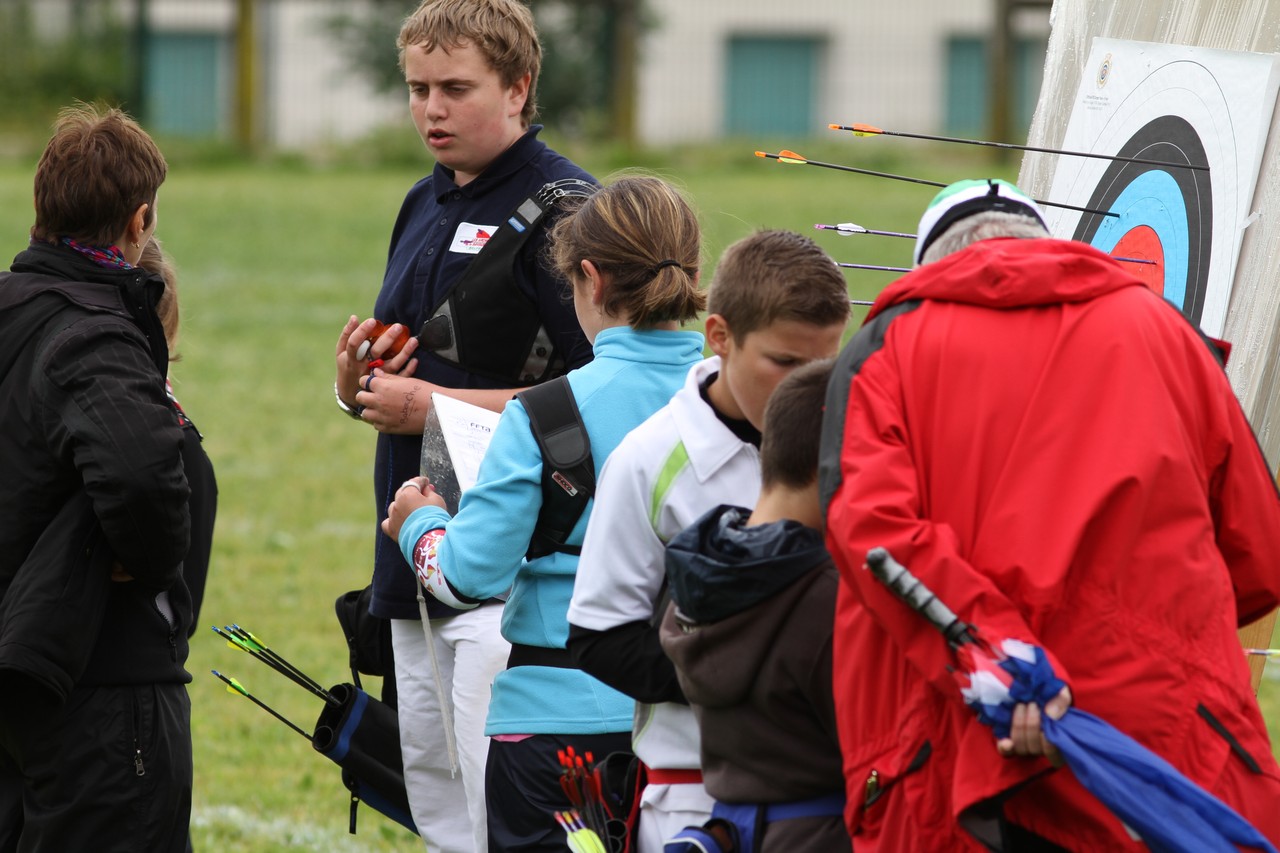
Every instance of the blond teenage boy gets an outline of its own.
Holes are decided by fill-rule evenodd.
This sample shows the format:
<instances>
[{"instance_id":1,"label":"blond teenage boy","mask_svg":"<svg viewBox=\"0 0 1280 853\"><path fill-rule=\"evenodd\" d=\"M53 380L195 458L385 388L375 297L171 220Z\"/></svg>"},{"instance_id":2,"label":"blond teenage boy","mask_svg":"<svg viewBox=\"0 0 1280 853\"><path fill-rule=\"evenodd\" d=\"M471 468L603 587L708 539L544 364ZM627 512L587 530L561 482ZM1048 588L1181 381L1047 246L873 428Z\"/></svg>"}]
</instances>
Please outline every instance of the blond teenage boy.
<instances>
[{"instance_id":1,"label":"blond teenage boy","mask_svg":"<svg viewBox=\"0 0 1280 853\"><path fill-rule=\"evenodd\" d=\"M601 475L569 609L569 650L581 669L638 700L632 745L648 774L634 835L639 853L660 853L665 838L708 819L713 802L701 784L698 726L679 688L674 668L662 651L653 618L664 595L664 544L718 503L754 504L760 486L759 431L768 397L781 380L800 365L836 355L850 312L845 280L832 260L809 239L787 231L758 231L727 248L719 262L709 294L705 336L714 356L696 365L670 403L629 434L608 458Z\"/></svg>"},{"instance_id":2,"label":"blond teenage boy","mask_svg":"<svg viewBox=\"0 0 1280 853\"><path fill-rule=\"evenodd\" d=\"M362 323L352 315L337 341L335 391L340 409L378 430L373 493L380 524L400 484L419 473L422 434L432 392L438 391L499 412L517 389L553 378L590 361L592 355L560 278L540 262L551 212L535 223L527 212L547 184L590 186L591 176L541 142L533 120L541 51L530 8L517 0L425 0L404 22L397 41L413 121L436 166L407 193L392 232L384 280L371 317ZM390 621L407 792L413 817L431 851L466 853L488 849L484 781L488 742L483 732L492 681L505 665L510 648L500 634L501 602L493 599L468 612L425 598L430 635L424 633L413 572L392 540L376 532L370 613ZM401 329L415 335L397 356L388 347ZM518 233L525 239L517 251L500 251ZM375 319L393 326L374 341ZM374 357L386 360L381 369L371 367ZM454 731L444 729L451 708Z\"/></svg>"}]
</instances>

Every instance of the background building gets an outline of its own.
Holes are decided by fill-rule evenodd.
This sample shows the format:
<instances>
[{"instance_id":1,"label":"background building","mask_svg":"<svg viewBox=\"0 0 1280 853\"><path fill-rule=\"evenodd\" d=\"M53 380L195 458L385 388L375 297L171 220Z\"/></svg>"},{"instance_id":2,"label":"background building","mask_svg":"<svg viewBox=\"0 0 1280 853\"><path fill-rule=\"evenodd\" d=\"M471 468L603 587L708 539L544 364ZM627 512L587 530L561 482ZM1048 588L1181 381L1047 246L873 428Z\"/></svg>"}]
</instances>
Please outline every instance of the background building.
<instances>
[{"instance_id":1,"label":"background building","mask_svg":"<svg viewBox=\"0 0 1280 853\"><path fill-rule=\"evenodd\" d=\"M828 122L865 122L905 130L975 136L991 128L992 97L1008 91L1010 141L1024 139L1040 86L1048 29L1047 0L794 0L534 0L544 31L593 16L611 31L595 44L599 63L576 80L583 94L601 101L609 120L576 124L549 113L557 127L605 127L627 141L651 145L712 140L726 135L821 136ZM393 63L393 37L399 21L416 3L409 0L0 0L0 68L10 97L27 90L22 77L60 77L81 99L100 97L80 90L114 75L121 100L157 134L235 140L248 145L292 149L360 138L379 124L404 121L403 90L382 91L374 84L371 63ZM367 20L389 32L381 52L358 68L351 58L362 50L332 26L337 16ZM1006 15L1012 21L1008 73L993 73L993 57ZM54 43L65 58L52 58L46 43ZM117 61L104 44L120 49ZM10 117L22 112L6 105Z\"/></svg>"},{"instance_id":2,"label":"background building","mask_svg":"<svg viewBox=\"0 0 1280 853\"><path fill-rule=\"evenodd\" d=\"M804 0L790 3L668 0L647 0L654 27L644 35L638 79L638 127L641 140L650 143L708 139L727 134L817 135L830 123L865 122L888 128L967 135L981 134L988 125L989 93L993 91L990 54L998 4L987 0ZM1024 136L1038 96L1048 30L1047 11L1038 8L1019 15L1013 75L1013 126Z\"/></svg>"}]
</instances>

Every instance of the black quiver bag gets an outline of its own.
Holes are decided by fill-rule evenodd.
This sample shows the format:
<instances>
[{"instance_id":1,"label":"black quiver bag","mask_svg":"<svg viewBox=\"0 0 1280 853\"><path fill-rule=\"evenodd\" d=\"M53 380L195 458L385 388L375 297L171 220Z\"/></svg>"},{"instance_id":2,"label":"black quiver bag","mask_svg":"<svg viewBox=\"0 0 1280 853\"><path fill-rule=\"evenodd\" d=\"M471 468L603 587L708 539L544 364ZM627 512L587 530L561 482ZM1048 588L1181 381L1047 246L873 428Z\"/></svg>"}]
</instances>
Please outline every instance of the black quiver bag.
<instances>
[{"instance_id":1,"label":"black quiver bag","mask_svg":"<svg viewBox=\"0 0 1280 853\"><path fill-rule=\"evenodd\" d=\"M349 832L355 835L358 804L361 800L414 833L418 833L410 812L404 778L397 712L351 684L338 684L329 691L341 704L326 704L317 720L312 739L313 748L341 767L343 784L351 792Z\"/></svg>"}]
</instances>

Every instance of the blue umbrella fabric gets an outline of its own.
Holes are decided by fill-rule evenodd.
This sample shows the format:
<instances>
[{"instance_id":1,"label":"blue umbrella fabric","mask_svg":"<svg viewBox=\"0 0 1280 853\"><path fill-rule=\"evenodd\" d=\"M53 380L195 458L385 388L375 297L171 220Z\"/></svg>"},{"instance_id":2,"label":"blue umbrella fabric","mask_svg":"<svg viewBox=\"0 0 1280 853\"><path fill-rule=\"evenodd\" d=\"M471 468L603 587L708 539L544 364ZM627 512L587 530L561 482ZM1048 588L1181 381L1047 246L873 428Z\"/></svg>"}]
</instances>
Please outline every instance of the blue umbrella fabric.
<instances>
[{"instance_id":1,"label":"blue umbrella fabric","mask_svg":"<svg viewBox=\"0 0 1280 853\"><path fill-rule=\"evenodd\" d=\"M1238 813L1186 777L1164 759L1096 715L1072 707L1057 721L1042 713L1042 733L1057 748L1080 783L1157 853L1236 853L1239 846L1276 853L1275 847ZM996 649L978 637L956 649L963 671L957 673L966 702L1000 739L1009 736L1014 705L1033 702L1040 706L1057 696L1065 684L1055 674L1042 648L1006 638Z\"/></svg>"},{"instance_id":2,"label":"blue umbrella fabric","mask_svg":"<svg viewBox=\"0 0 1280 853\"><path fill-rule=\"evenodd\" d=\"M1009 736L1015 705L1034 702L1041 708L1041 732L1060 752L1079 782L1157 853L1236 853L1239 846L1275 853L1277 849L1234 810L1181 774L1174 766L1105 721L1073 706L1056 722L1043 713L1044 705L1059 694L1066 683L1057 677L1042 648L1010 638L991 644L976 627L965 623L922 582L881 547L868 551L866 565L873 575L940 632L955 651L960 667L954 672L967 705L1002 739Z\"/></svg>"}]
</instances>

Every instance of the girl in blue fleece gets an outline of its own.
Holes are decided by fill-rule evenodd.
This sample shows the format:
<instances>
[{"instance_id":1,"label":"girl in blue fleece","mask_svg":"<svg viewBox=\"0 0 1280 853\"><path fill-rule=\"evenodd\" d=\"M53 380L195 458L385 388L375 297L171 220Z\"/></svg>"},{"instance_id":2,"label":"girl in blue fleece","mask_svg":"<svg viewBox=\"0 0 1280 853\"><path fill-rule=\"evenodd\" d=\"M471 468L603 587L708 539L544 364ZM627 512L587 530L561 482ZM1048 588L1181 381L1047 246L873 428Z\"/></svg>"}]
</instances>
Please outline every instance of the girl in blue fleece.
<instances>
[{"instance_id":1,"label":"girl in blue fleece","mask_svg":"<svg viewBox=\"0 0 1280 853\"><path fill-rule=\"evenodd\" d=\"M480 468L477 484L463 495L457 516L451 518L425 476L411 479L399 489L382 529L396 540L428 592L453 607L470 607L508 591L501 633L513 646L508 667L493 683L485 732L491 737L486 778L490 850L565 851L565 836L552 814L570 806L560 786L558 752L568 746L600 756L630 747L633 700L573 667L565 649L568 627L566 615L591 503L572 529L564 550L525 560L542 502L543 459L522 402L514 400L506 406ZM705 307L705 295L697 289L700 243L697 217L685 199L664 181L650 177L627 177L597 192L559 220L550 234L550 263L571 284L577 317L594 350L594 359L566 377L588 433L597 477L606 458L624 435L668 402L702 354L703 335L677 328Z\"/></svg>"}]
</instances>

